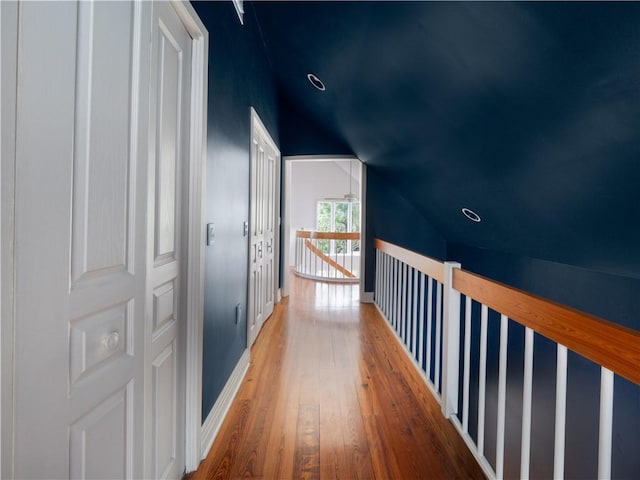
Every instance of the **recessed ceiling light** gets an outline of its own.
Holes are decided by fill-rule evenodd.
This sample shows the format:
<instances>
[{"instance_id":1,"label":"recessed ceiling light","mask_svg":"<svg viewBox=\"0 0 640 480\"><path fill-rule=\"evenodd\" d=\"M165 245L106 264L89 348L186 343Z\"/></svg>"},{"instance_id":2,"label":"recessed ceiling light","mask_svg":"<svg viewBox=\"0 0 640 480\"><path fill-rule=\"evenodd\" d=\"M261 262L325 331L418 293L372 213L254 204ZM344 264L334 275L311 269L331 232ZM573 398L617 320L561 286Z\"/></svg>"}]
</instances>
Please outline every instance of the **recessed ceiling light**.
<instances>
[{"instance_id":1,"label":"recessed ceiling light","mask_svg":"<svg viewBox=\"0 0 640 480\"><path fill-rule=\"evenodd\" d=\"M462 213L470 220L477 223L481 221L481 219L479 215L473 211L467 208L462 208Z\"/></svg>"},{"instance_id":2,"label":"recessed ceiling light","mask_svg":"<svg viewBox=\"0 0 640 480\"><path fill-rule=\"evenodd\" d=\"M321 91L324 91L326 88L324 84L317 76L312 73L308 73L307 77L311 84L316 88Z\"/></svg>"}]
</instances>

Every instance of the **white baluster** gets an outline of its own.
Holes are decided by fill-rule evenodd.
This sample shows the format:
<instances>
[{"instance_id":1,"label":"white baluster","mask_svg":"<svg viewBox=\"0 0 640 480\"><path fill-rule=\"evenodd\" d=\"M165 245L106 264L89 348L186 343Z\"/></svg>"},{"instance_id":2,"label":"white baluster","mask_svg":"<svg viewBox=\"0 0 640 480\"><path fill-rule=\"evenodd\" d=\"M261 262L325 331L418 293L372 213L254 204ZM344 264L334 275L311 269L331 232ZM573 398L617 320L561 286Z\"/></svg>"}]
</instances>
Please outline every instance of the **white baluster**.
<instances>
[{"instance_id":1,"label":"white baluster","mask_svg":"<svg viewBox=\"0 0 640 480\"><path fill-rule=\"evenodd\" d=\"M401 305L402 305L400 321L400 337L406 345L406 337L405 339L406 331L407 303L407 266L404 262L402 265L402 286Z\"/></svg>"},{"instance_id":2,"label":"white baluster","mask_svg":"<svg viewBox=\"0 0 640 480\"><path fill-rule=\"evenodd\" d=\"M478 421L478 426L477 431L478 433L477 446L480 457L484 455L484 450L485 409L486 381L486 366L487 344L487 333L488 307L482 303L481 316L480 349L479 376Z\"/></svg>"},{"instance_id":3,"label":"white baluster","mask_svg":"<svg viewBox=\"0 0 640 480\"><path fill-rule=\"evenodd\" d=\"M426 320L425 315L425 309L424 305L425 297L425 279L426 275L421 272L420 274L420 278L419 317L418 316L419 331L418 362L422 370L424 354L424 328Z\"/></svg>"},{"instance_id":4,"label":"white baluster","mask_svg":"<svg viewBox=\"0 0 640 480\"><path fill-rule=\"evenodd\" d=\"M468 295L465 300L465 314L464 347L463 398L463 417L462 421L463 431L468 433L469 401L470 371L470 360L471 328L471 319L472 299Z\"/></svg>"},{"instance_id":5,"label":"white baluster","mask_svg":"<svg viewBox=\"0 0 640 480\"><path fill-rule=\"evenodd\" d=\"M430 382L432 371L431 355L432 347L432 339L433 307L433 280L428 276L428 287L427 310L427 336L426 343L427 347L426 354L427 355L426 362L426 370L427 378Z\"/></svg>"},{"instance_id":6,"label":"white baluster","mask_svg":"<svg viewBox=\"0 0 640 480\"><path fill-rule=\"evenodd\" d=\"M442 284L437 281L436 304L436 332L435 355L435 390L439 392L440 390L441 362L441 345L442 323Z\"/></svg>"},{"instance_id":7,"label":"white baluster","mask_svg":"<svg viewBox=\"0 0 640 480\"><path fill-rule=\"evenodd\" d=\"M412 324L413 328L412 333L412 346L411 350L412 354L412 359L414 362L417 357L417 348L418 316L418 299L419 295L418 286L418 273L419 273L417 269L413 269L413 284L412 288L413 296L413 307Z\"/></svg>"},{"instance_id":8,"label":"white baluster","mask_svg":"<svg viewBox=\"0 0 640 480\"><path fill-rule=\"evenodd\" d=\"M507 355L508 335L508 317L502 313L501 318L500 333L499 362L498 395L497 424L496 453L496 479L502 480L504 473L504 454L505 432L506 400Z\"/></svg>"},{"instance_id":9,"label":"white baluster","mask_svg":"<svg viewBox=\"0 0 640 480\"><path fill-rule=\"evenodd\" d=\"M524 371L523 380L523 405L521 447L521 467L520 472L521 480L528 480L530 467L531 420L532 398L533 368L534 336L534 331L527 327L525 331Z\"/></svg>"},{"instance_id":10,"label":"white baluster","mask_svg":"<svg viewBox=\"0 0 640 480\"><path fill-rule=\"evenodd\" d=\"M566 398L567 376L567 348L559 343L557 346L557 364L555 422L554 464L554 470L553 479L559 480L564 478L565 434L566 422Z\"/></svg>"},{"instance_id":11,"label":"white baluster","mask_svg":"<svg viewBox=\"0 0 640 480\"><path fill-rule=\"evenodd\" d=\"M600 405L599 438L598 475L598 480L609 480L611 476L612 438L613 412L614 382L614 373L605 367L601 367L601 382Z\"/></svg>"}]
</instances>

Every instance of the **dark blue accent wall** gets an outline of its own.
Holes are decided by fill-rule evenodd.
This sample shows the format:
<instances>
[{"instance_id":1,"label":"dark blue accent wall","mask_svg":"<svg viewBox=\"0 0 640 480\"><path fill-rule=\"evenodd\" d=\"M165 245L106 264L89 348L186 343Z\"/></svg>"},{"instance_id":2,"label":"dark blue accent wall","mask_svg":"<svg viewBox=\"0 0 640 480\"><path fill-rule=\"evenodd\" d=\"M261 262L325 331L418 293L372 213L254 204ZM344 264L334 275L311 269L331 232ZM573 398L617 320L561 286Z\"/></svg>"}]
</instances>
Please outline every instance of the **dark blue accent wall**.
<instances>
[{"instance_id":1,"label":"dark blue accent wall","mask_svg":"<svg viewBox=\"0 0 640 480\"><path fill-rule=\"evenodd\" d=\"M463 268L512 286L578 309L636 330L640 330L640 280L580 268L562 264L450 243L447 247L447 259L461 262ZM595 478L597 474L598 430L600 370L597 365L570 351L568 359L568 385L565 478ZM556 346L550 341L535 335L532 428L531 478L551 478L553 473L553 442L555 399L555 376ZM640 457L636 454L640 441L640 387L616 376L615 380L612 478L636 478L640 468ZM519 473L520 430L522 410L522 382L524 338L524 328L510 321L508 345L507 429L506 456L516 461L505 466L505 477L517 477ZM488 339L486 435L487 458L494 458L497 411L497 395L499 316L492 312L489 319ZM474 361L471 366L470 433L476 440L477 404L477 381L480 308L474 301L472 339Z\"/></svg>"},{"instance_id":2,"label":"dark blue accent wall","mask_svg":"<svg viewBox=\"0 0 640 480\"><path fill-rule=\"evenodd\" d=\"M279 91L278 97L279 105L281 141L282 149L281 154L285 156L304 155L354 155L353 150L340 135L316 119L298 103L290 99L285 92Z\"/></svg>"},{"instance_id":3,"label":"dark blue accent wall","mask_svg":"<svg viewBox=\"0 0 640 480\"><path fill-rule=\"evenodd\" d=\"M216 238L214 246L206 246L203 365L203 420L207 417L246 346L247 277L248 265L248 238L243 235L243 222L249 220L250 156L250 107L254 107L274 139L278 144L277 98L273 75L251 4L245 3L244 25L240 24L232 2L193 2L194 7L209 32L208 141L205 222L215 224ZM242 320L236 325L236 304L242 305Z\"/></svg>"},{"instance_id":4,"label":"dark blue accent wall","mask_svg":"<svg viewBox=\"0 0 640 480\"><path fill-rule=\"evenodd\" d=\"M368 167L366 182L366 241L365 290L369 292L374 291L375 273L375 256L374 239L378 238L404 247L417 252L443 261L446 256L446 240L399 192L395 190L380 171L373 167Z\"/></svg>"}]
</instances>

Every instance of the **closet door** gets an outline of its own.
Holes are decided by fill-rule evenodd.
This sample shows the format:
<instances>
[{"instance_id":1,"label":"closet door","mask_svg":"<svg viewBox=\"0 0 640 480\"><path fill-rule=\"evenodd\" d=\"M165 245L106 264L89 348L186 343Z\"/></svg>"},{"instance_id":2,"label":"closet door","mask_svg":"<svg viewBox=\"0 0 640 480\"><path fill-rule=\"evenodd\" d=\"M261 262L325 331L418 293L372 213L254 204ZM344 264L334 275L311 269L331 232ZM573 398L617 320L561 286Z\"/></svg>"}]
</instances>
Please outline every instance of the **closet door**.
<instances>
[{"instance_id":1,"label":"closet door","mask_svg":"<svg viewBox=\"0 0 640 480\"><path fill-rule=\"evenodd\" d=\"M144 65L142 51L149 43L144 3L115 2L23 2L19 4L19 34L16 160L15 407L15 478L139 478L143 476L143 390L146 234L145 230L147 178L146 165L141 160L147 136L139 119L146 113L148 89L139 84L149 67Z\"/></svg>"},{"instance_id":2,"label":"closet door","mask_svg":"<svg viewBox=\"0 0 640 480\"><path fill-rule=\"evenodd\" d=\"M277 248L278 191L280 154L272 139L256 113L252 110L251 188L250 255L249 306L248 327L248 346L252 345L262 325L271 314L274 308L276 285L276 275L275 252Z\"/></svg>"},{"instance_id":3,"label":"closet door","mask_svg":"<svg viewBox=\"0 0 640 480\"><path fill-rule=\"evenodd\" d=\"M146 446L147 476L154 478L181 478L184 469L185 375L179 373L185 371L185 341L186 243L187 223L185 182L188 178L191 51L191 39L170 2L153 2L150 96L151 100L150 129L147 265L148 282L147 297L147 319L145 331L145 362L146 394L145 412L147 416Z\"/></svg>"}]
</instances>

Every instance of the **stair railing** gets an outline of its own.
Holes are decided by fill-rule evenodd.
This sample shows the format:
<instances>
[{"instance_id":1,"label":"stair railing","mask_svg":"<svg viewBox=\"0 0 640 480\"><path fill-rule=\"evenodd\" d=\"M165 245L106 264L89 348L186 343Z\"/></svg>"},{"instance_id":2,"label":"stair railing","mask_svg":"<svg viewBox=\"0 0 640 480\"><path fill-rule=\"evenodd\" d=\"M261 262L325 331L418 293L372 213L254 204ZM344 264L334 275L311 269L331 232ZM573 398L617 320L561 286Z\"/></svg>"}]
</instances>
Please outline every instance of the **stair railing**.
<instances>
[{"instance_id":1,"label":"stair railing","mask_svg":"<svg viewBox=\"0 0 640 480\"><path fill-rule=\"evenodd\" d=\"M611 478L614 389L614 376L618 375L640 386L640 332L610 322L462 270L459 263L438 261L376 238L375 304L402 345L441 406L443 415L450 419L474 455L488 478L501 480L504 476L505 456L505 427L507 387L507 354L509 325L515 322L525 327L520 463L520 478L529 478L530 468L532 395L535 335L541 335L555 343L557 350L553 479L564 478L567 385L567 352L572 351L598 364L601 369L598 464L598 478ZM499 313L499 342L498 393L495 456L491 462L485 455L485 417L487 393L487 334L490 310ZM479 356L473 360L478 364L478 394L476 440L469 433L472 307L473 301L480 305Z\"/></svg>"}]
</instances>

